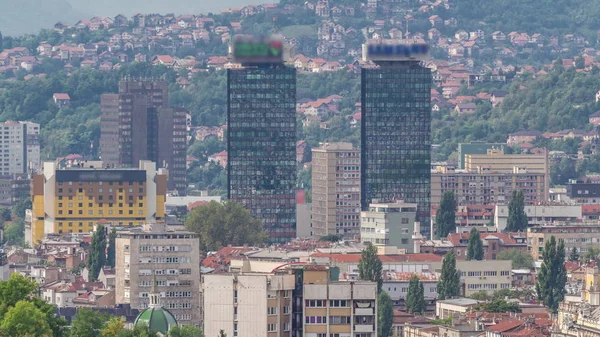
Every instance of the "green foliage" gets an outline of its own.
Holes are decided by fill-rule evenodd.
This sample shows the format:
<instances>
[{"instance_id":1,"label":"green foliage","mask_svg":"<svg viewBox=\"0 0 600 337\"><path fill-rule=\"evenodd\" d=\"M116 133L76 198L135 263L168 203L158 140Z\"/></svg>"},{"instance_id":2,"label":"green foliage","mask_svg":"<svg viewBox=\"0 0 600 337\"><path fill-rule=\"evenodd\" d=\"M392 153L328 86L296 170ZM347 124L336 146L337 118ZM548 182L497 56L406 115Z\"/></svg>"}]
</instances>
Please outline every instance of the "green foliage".
<instances>
[{"instance_id":1,"label":"green foliage","mask_svg":"<svg viewBox=\"0 0 600 337\"><path fill-rule=\"evenodd\" d=\"M573 262L579 261L580 257L579 253L576 247L573 247L570 253L569 257L569 261L575 261Z\"/></svg>"},{"instance_id":2,"label":"green foliage","mask_svg":"<svg viewBox=\"0 0 600 337\"><path fill-rule=\"evenodd\" d=\"M184 326L175 326L171 328L168 332L167 337L204 337L204 335L201 329L193 326L186 325Z\"/></svg>"},{"instance_id":3,"label":"green foliage","mask_svg":"<svg viewBox=\"0 0 600 337\"><path fill-rule=\"evenodd\" d=\"M508 302L504 299L496 298L491 301L483 303L480 303L474 307L478 310L493 313L512 312L519 313L522 311L518 303L519 302Z\"/></svg>"},{"instance_id":4,"label":"green foliage","mask_svg":"<svg viewBox=\"0 0 600 337\"><path fill-rule=\"evenodd\" d=\"M528 224L528 219L524 209L525 205L524 200L524 195L522 190L513 190L512 193L511 199L508 206L508 218L507 222L506 231L511 232L526 231Z\"/></svg>"},{"instance_id":5,"label":"green foliage","mask_svg":"<svg viewBox=\"0 0 600 337\"><path fill-rule=\"evenodd\" d=\"M45 314L30 301L25 300L21 300L8 310L4 317L0 326L0 331L8 336L17 337L24 336L51 337L53 333L46 319Z\"/></svg>"},{"instance_id":6,"label":"green foliage","mask_svg":"<svg viewBox=\"0 0 600 337\"><path fill-rule=\"evenodd\" d=\"M97 279L101 269L105 266L106 262L106 251L107 241L106 236L105 229L103 225L99 224L96 229L92 237L90 249L88 254L87 263L86 262L89 272L89 280L92 281L98 280Z\"/></svg>"},{"instance_id":7,"label":"green foliage","mask_svg":"<svg viewBox=\"0 0 600 337\"><path fill-rule=\"evenodd\" d=\"M382 267L382 263L378 256L377 252L377 247L372 244L373 243L368 243L366 248L361 252L361 258L359 262L359 278L362 280L377 282L377 286L378 292L381 292L381 289L383 281Z\"/></svg>"},{"instance_id":8,"label":"green foliage","mask_svg":"<svg viewBox=\"0 0 600 337\"><path fill-rule=\"evenodd\" d=\"M423 314L426 309L427 304L425 300L424 293L424 286L420 281L417 275L413 275L409 282L408 292L406 299L406 311L412 313L419 313Z\"/></svg>"},{"instance_id":9,"label":"green foliage","mask_svg":"<svg viewBox=\"0 0 600 337\"><path fill-rule=\"evenodd\" d=\"M8 224L8 223L5 224L4 233L4 239L7 244L13 245L17 245L23 247L25 246L24 235L25 229L24 225L24 221L20 218Z\"/></svg>"},{"instance_id":10,"label":"green foliage","mask_svg":"<svg viewBox=\"0 0 600 337\"><path fill-rule=\"evenodd\" d=\"M12 219L11 214L11 210L6 207L0 207L0 219L4 221L9 221Z\"/></svg>"},{"instance_id":11,"label":"green foliage","mask_svg":"<svg viewBox=\"0 0 600 337\"><path fill-rule=\"evenodd\" d=\"M393 317L394 316L393 309L393 302L389 295L384 291L380 291L377 298L378 304L377 313L378 325L378 336L386 337L391 336L392 331Z\"/></svg>"},{"instance_id":12,"label":"green foliage","mask_svg":"<svg viewBox=\"0 0 600 337\"><path fill-rule=\"evenodd\" d=\"M427 323L434 325L448 325L452 324L452 317L447 317L449 318L441 319L437 319L431 320Z\"/></svg>"},{"instance_id":13,"label":"green foliage","mask_svg":"<svg viewBox=\"0 0 600 337\"><path fill-rule=\"evenodd\" d=\"M460 295L460 272L456 268L456 258L455 253L451 252L446 254L443 260L442 269L440 277L438 281L437 286L438 299L442 300L458 296Z\"/></svg>"},{"instance_id":14,"label":"green foliage","mask_svg":"<svg viewBox=\"0 0 600 337\"><path fill-rule=\"evenodd\" d=\"M319 241L324 242L338 242L342 240L343 238L344 237L337 235L333 234L329 234L325 236L324 236L319 239Z\"/></svg>"},{"instance_id":15,"label":"green foliage","mask_svg":"<svg viewBox=\"0 0 600 337\"><path fill-rule=\"evenodd\" d=\"M584 253L583 258L586 260L598 260L598 258L600 255L600 248L596 247L591 247L587 249L588 250Z\"/></svg>"},{"instance_id":16,"label":"green foliage","mask_svg":"<svg viewBox=\"0 0 600 337\"><path fill-rule=\"evenodd\" d=\"M16 201L14 205L12 207L12 214L16 217L20 218L24 218L25 216L25 212L27 209L31 209L32 205L31 199L28 196L27 198L23 198ZM6 217L6 213L5 210L2 216L5 220L11 220L4 217Z\"/></svg>"},{"instance_id":17,"label":"green foliage","mask_svg":"<svg viewBox=\"0 0 600 337\"><path fill-rule=\"evenodd\" d=\"M236 246L246 244L255 245L264 243L267 239L267 234L263 231L261 221L252 217L249 211L240 203L233 200L226 200L220 203L212 200L209 204L196 207L190 211L185 222L186 228L198 234L200 238L200 249L203 251L210 251L217 250L222 247L229 244Z\"/></svg>"},{"instance_id":18,"label":"green foliage","mask_svg":"<svg viewBox=\"0 0 600 337\"><path fill-rule=\"evenodd\" d=\"M456 227L456 221L455 216L456 210L456 202L454 194L452 191L446 191L442 196L441 200L440 205L436 212L436 236L439 238L445 238L450 233L455 231Z\"/></svg>"},{"instance_id":19,"label":"green foliage","mask_svg":"<svg viewBox=\"0 0 600 337\"><path fill-rule=\"evenodd\" d=\"M524 252L518 249L511 249L509 250L504 250L499 252L496 257L499 260L512 260L512 269L533 269L534 265L533 257L528 252Z\"/></svg>"},{"instance_id":20,"label":"green foliage","mask_svg":"<svg viewBox=\"0 0 600 337\"><path fill-rule=\"evenodd\" d=\"M106 315L100 313L92 310L88 308L80 308L77 313L72 322L69 337L96 337L99 331L101 331L104 326L107 319Z\"/></svg>"},{"instance_id":21,"label":"green foliage","mask_svg":"<svg viewBox=\"0 0 600 337\"><path fill-rule=\"evenodd\" d=\"M116 229L117 228L113 227L110 234L109 235L108 245L107 256L106 265L111 267L112 268L116 267L115 266L116 250Z\"/></svg>"},{"instance_id":22,"label":"green foliage","mask_svg":"<svg viewBox=\"0 0 600 337\"><path fill-rule=\"evenodd\" d=\"M139 324L139 325L134 326L133 330L125 329L119 330L116 336L117 337L158 337L158 334L155 332L150 330L147 325L143 324Z\"/></svg>"},{"instance_id":23,"label":"green foliage","mask_svg":"<svg viewBox=\"0 0 600 337\"><path fill-rule=\"evenodd\" d=\"M538 298L546 307L554 313L557 313L559 304L564 299L565 291L565 286L567 279L567 273L564 265L565 259L565 252L564 241L560 239L557 244L555 237L551 236L549 240L546 241L543 252L543 261L537 277L536 290Z\"/></svg>"},{"instance_id":24,"label":"green foliage","mask_svg":"<svg viewBox=\"0 0 600 337\"><path fill-rule=\"evenodd\" d=\"M125 321L123 317L119 317L113 316L108 321L102 329L101 332L101 337L109 337L118 336L125 328Z\"/></svg>"},{"instance_id":25,"label":"green foliage","mask_svg":"<svg viewBox=\"0 0 600 337\"><path fill-rule=\"evenodd\" d=\"M466 260L483 260L484 256L483 243L481 239L479 231L474 227L470 230L470 234L467 249L467 255Z\"/></svg>"}]
</instances>

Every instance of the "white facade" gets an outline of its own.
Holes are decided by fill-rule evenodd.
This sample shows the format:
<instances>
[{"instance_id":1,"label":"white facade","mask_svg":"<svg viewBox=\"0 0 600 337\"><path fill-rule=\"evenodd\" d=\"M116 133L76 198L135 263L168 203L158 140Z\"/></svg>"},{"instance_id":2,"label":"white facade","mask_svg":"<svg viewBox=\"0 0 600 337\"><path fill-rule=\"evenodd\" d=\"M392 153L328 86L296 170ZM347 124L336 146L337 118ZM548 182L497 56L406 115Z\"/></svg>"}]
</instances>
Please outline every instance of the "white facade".
<instances>
[{"instance_id":1,"label":"white facade","mask_svg":"<svg viewBox=\"0 0 600 337\"><path fill-rule=\"evenodd\" d=\"M403 203L373 203L369 205L369 210L361 212L361 226L360 230L362 243L370 242L376 245L387 245L405 249L407 253L412 253L414 249L412 238L414 225L416 218L416 214L417 204Z\"/></svg>"},{"instance_id":2,"label":"white facade","mask_svg":"<svg viewBox=\"0 0 600 337\"><path fill-rule=\"evenodd\" d=\"M582 219L582 209L581 205L525 205L525 212L528 217L528 222L529 226L551 224L555 222L567 222L576 221ZM495 219L496 229L500 232L504 231L506 227L508 219L508 205L496 205L494 215Z\"/></svg>"},{"instance_id":3,"label":"white facade","mask_svg":"<svg viewBox=\"0 0 600 337\"><path fill-rule=\"evenodd\" d=\"M0 175L26 174L31 170L37 171L41 167L40 156L40 145L39 138L40 128L39 124L30 122L20 122L8 121L0 124L1 131L0 144Z\"/></svg>"}]
</instances>

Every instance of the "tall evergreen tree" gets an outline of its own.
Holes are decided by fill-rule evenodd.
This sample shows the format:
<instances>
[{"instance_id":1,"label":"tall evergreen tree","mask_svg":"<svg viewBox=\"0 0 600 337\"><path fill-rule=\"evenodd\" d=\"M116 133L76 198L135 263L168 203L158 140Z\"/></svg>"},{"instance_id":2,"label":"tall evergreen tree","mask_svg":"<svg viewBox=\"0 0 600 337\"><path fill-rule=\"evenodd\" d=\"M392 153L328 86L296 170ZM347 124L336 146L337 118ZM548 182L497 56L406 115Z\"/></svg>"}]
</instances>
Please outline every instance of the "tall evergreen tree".
<instances>
[{"instance_id":1,"label":"tall evergreen tree","mask_svg":"<svg viewBox=\"0 0 600 337\"><path fill-rule=\"evenodd\" d=\"M446 237L449 233L455 231L456 227L456 221L455 217L456 211L456 202L454 194L452 191L446 191L442 196L439 208L437 209L436 216L436 228L437 232L436 235L438 238L442 238Z\"/></svg>"},{"instance_id":2,"label":"tall evergreen tree","mask_svg":"<svg viewBox=\"0 0 600 337\"><path fill-rule=\"evenodd\" d=\"M406 300L406 311L413 313L423 313L426 308L426 302L424 296L424 288L417 275L413 275L409 282L409 286L407 295Z\"/></svg>"},{"instance_id":3,"label":"tall evergreen tree","mask_svg":"<svg viewBox=\"0 0 600 337\"><path fill-rule=\"evenodd\" d=\"M557 244L555 237L551 236L545 244L542 256L543 260L538 277L536 285L536 290L538 298L548 308L554 313L557 313L559 304L564 299L565 291L565 286L567 279L566 269L564 264L565 260L565 252L564 241L560 239Z\"/></svg>"},{"instance_id":4,"label":"tall evergreen tree","mask_svg":"<svg viewBox=\"0 0 600 337\"><path fill-rule=\"evenodd\" d=\"M377 282L378 286L378 292L380 292L383 280L382 269L382 263L377 254L377 247L372 244L373 243L368 243L368 246L363 250L361 254L361 258L359 262L359 278L362 280Z\"/></svg>"},{"instance_id":5,"label":"tall evergreen tree","mask_svg":"<svg viewBox=\"0 0 600 337\"><path fill-rule=\"evenodd\" d=\"M508 218L507 222L506 231L511 232L523 231L527 229L528 225L528 219L524 209L525 205L524 200L524 195L522 190L517 191L513 190L512 194L511 199L508 206Z\"/></svg>"},{"instance_id":6,"label":"tall evergreen tree","mask_svg":"<svg viewBox=\"0 0 600 337\"><path fill-rule=\"evenodd\" d=\"M378 333L377 335L381 337L387 337L391 336L393 319L394 314L393 311L393 302L387 292L383 291L378 293L377 301L378 301L377 305Z\"/></svg>"},{"instance_id":7,"label":"tall evergreen tree","mask_svg":"<svg viewBox=\"0 0 600 337\"><path fill-rule=\"evenodd\" d=\"M573 262L579 261L580 257L580 255L576 247L573 247L570 253L569 260L570 261L575 261Z\"/></svg>"},{"instance_id":8,"label":"tall evergreen tree","mask_svg":"<svg viewBox=\"0 0 600 337\"><path fill-rule=\"evenodd\" d=\"M87 260L87 265L89 272L89 280L93 281L97 280L99 273L101 269L106 263L106 249L107 243L105 229L103 225L99 224L96 230L93 235L91 244Z\"/></svg>"},{"instance_id":9,"label":"tall evergreen tree","mask_svg":"<svg viewBox=\"0 0 600 337\"><path fill-rule=\"evenodd\" d=\"M108 246L107 257L106 265L112 267L110 268L115 268L116 248L115 246L116 242L116 228L113 227L109 236Z\"/></svg>"},{"instance_id":10,"label":"tall evergreen tree","mask_svg":"<svg viewBox=\"0 0 600 337\"><path fill-rule=\"evenodd\" d=\"M460 295L460 272L456 268L456 258L455 253L451 252L446 254L443 260L442 269L440 277L438 281L437 286L438 299L443 300L448 298L455 297Z\"/></svg>"},{"instance_id":11,"label":"tall evergreen tree","mask_svg":"<svg viewBox=\"0 0 600 337\"><path fill-rule=\"evenodd\" d=\"M470 234L467 249L467 255L466 260L483 260L484 256L483 243L481 239L479 231L474 227L470 230Z\"/></svg>"}]
</instances>

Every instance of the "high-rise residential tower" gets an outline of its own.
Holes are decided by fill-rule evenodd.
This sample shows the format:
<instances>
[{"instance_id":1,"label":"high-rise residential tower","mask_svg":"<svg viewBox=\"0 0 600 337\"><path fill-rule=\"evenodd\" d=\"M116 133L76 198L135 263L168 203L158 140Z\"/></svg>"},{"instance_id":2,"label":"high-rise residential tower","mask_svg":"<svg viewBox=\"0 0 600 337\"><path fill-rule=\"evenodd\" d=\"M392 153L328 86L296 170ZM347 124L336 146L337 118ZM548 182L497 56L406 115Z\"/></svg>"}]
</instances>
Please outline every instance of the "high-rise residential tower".
<instances>
[{"instance_id":1,"label":"high-rise residential tower","mask_svg":"<svg viewBox=\"0 0 600 337\"><path fill-rule=\"evenodd\" d=\"M102 159L105 164L123 167L135 167L140 160L149 160L157 163L158 168L168 168L168 189L184 195L186 191L186 153L187 149L186 128L186 110L182 108L168 108L168 83L161 80L126 80L119 82L119 94L106 94L101 96L101 134L100 147Z\"/></svg>"},{"instance_id":2,"label":"high-rise residential tower","mask_svg":"<svg viewBox=\"0 0 600 337\"><path fill-rule=\"evenodd\" d=\"M430 150L431 146L430 135L431 120L430 93L432 79L430 69L422 66L420 61L428 55L428 47L424 45L401 45L367 44L363 46L363 58L374 62L378 67L361 69L361 107L362 111L361 134L361 188L362 192L361 203L362 209L366 210L371 202L391 202L398 200L418 204L417 220L424 224L430 224L430 177L431 163ZM430 225L421 226L423 235L430 236Z\"/></svg>"},{"instance_id":3,"label":"high-rise residential tower","mask_svg":"<svg viewBox=\"0 0 600 337\"><path fill-rule=\"evenodd\" d=\"M2 136L0 140L0 176L6 176L24 174L40 169L41 164L40 159L40 144L39 139L40 129L40 125L36 123L28 122L7 121L0 124L0 132Z\"/></svg>"},{"instance_id":4,"label":"high-rise residential tower","mask_svg":"<svg viewBox=\"0 0 600 337\"><path fill-rule=\"evenodd\" d=\"M296 237L296 110L296 70L283 64L281 41L260 41L234 41L233 51L234 59L243 65L240 69L228 69L228 167L228 198L241 202L252 214L263 222L264 228L269 234L271 242L286 242ZM270 52L272 57L264 58L253 56L253 52L263 50Z\"/></svg>"},{"instance_id":5,"label":"high-rise residential tower","mask_svg":"<svg viewBox=\"0 0 600 337\"><path fill-rule=\"evenodd\" d=\"M322 237L330 234L341 236L347 239L354 239L359 236L360 224L360 151L353 147L351 143L324 143L318 148L312 149L312 232L315 237Z\"/></svg>"}]
</instances>

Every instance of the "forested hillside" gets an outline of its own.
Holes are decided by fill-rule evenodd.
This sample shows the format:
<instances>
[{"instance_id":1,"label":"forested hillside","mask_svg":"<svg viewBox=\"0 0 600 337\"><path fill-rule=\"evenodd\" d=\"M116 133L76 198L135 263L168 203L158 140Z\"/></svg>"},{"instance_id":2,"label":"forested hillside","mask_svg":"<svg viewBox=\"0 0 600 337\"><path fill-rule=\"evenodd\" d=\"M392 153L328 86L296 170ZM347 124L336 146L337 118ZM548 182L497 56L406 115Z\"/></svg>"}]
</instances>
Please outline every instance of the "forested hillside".
<instances>
[{"instance_id":1,"label":"forested hillside","mask_svg":"<svg viewBox=\"0 0 600 337\"><path fill-rule=\"evenodd\" d=\"M50 28L59 21L63 21L66 23L74 23L81 19L89 16L88 12L75 10L68 0L20 0L16 1L10 0L0 0L0 31L5 36L10 35L12 36L27 33L35 33L44 28Z\"/></svg>"}]
</instances>

